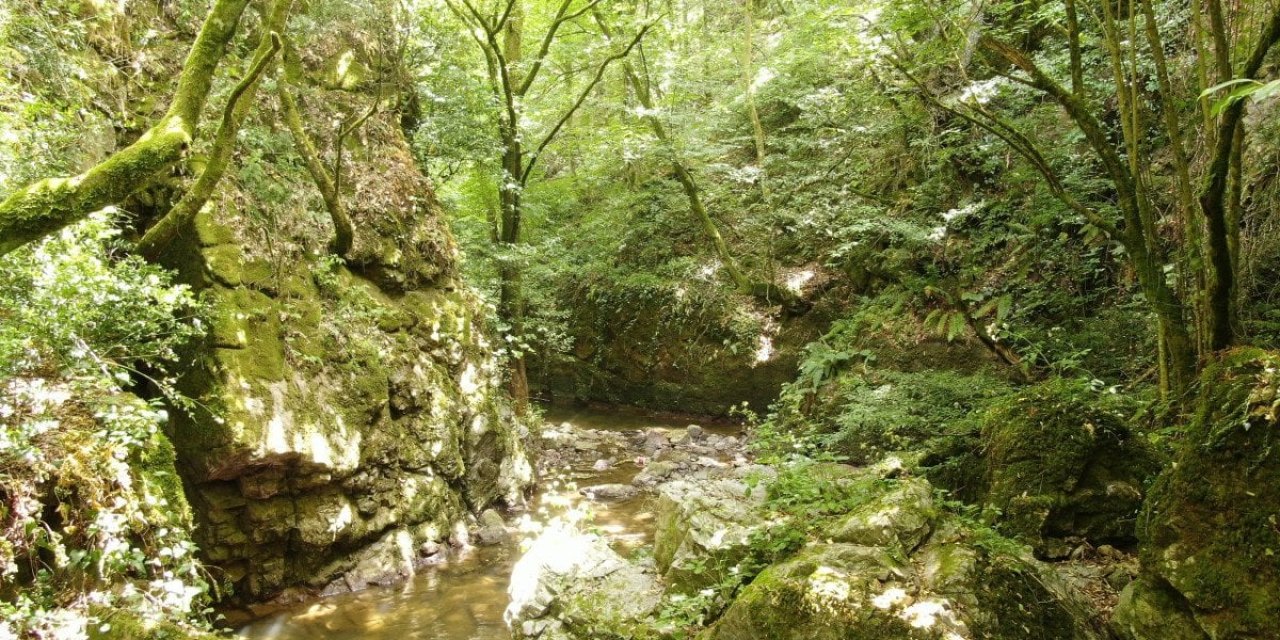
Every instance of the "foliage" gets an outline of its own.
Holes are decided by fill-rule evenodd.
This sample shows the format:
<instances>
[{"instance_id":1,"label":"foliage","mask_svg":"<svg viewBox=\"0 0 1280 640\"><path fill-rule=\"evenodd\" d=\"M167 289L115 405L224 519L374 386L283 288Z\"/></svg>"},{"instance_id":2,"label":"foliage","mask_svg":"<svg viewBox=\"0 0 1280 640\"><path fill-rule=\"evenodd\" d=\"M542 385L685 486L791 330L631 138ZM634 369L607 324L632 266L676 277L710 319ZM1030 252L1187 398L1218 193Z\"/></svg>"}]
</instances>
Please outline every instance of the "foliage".
<instances>
[{"instance_id":1,"label":"foliage","mask_svg":"<svg viewBox=\"0 0 1280 640\"><path fill-rule=\"evenodd\" d=\"M168 273L137 258L120 256L116 218L104 211L56 236L0 259L0 475L0 494L9 508L0 511L0 586L0 633L46 637L82 637L89 629L108 630L117 611L128 611L143 628L189 620L210 600L209 586L189 538L190 516L176 471L173 449L161 431L167 415L160 402L145 402L124 391L145 376L165 390L180 347L203 331L195 315L200 307L187 287L173 284Z\"/></svg>"}]
</instances>

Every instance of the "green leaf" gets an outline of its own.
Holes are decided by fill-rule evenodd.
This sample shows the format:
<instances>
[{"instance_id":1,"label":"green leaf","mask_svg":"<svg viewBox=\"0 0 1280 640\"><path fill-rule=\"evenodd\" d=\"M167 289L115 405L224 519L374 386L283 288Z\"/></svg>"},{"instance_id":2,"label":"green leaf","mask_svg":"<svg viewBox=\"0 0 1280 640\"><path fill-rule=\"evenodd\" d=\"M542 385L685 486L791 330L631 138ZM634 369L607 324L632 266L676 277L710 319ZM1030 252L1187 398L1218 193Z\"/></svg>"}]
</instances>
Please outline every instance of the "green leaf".
<instances>
[{"instance_id":1,"label":"green leaf","mask_svg":"<svg viewBox=\"0 0 1280 640\"><path fill-rule=\"evenodd\" d=\"M950 316L950 320L947 333L947 338L948 342L952 341L963 332L966 327L966 319L963 313L959 312L955 312Z\"/></svg>"}]
</instances>

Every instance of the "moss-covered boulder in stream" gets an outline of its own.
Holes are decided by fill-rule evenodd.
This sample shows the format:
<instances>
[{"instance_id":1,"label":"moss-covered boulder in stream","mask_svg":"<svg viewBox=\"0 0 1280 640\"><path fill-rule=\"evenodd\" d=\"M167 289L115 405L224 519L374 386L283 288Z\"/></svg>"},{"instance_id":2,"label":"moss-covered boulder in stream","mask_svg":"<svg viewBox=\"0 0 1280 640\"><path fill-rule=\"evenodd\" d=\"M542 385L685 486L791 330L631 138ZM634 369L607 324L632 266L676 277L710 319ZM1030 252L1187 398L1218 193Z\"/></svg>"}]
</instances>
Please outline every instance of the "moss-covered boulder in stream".
<instances>
[{"instance_id":1,"label":"moss-covered boulder in stream","mask_svg":"<svg viewBox=\"0 0 1280 640\"><path fill-rule=\"evenodd\" d=\"M1147 444L1127 425L1136 407L1127 399L1081 382L1059 379L1030 387L996 402L981 418L981 446L985 472L985 503L990 517L1000 531L1034 546L1037 553L1049 557L1063 557L1072 550L1068 538L1084 539L1094 544L1133 542L1135 521L1142 502L1145 480L1153 474L1157 463Z\"/></svg>"},{"instance_id":2,"label":"moss-covered boulder in stream","mask_svg":"<svg viewBox=\"0 0 1280 640\"><path fill-rule=\"evenodd\" d=\"M1117 627L1132 639L1181 637L1210 638L1214 640L1274 638L1280 614L1280 447L1280 354L1254 349L1244 349L1228 353L1207 367L1201 379L1195 413L1187 427L1174 463L1163 472L1152 488L1138 525L1144 576L1131 586L1116 615ZM1177 622L1180 635L1169 635Z\"/></svg>"},{"instance_id":3,"label":"moss-covered boulder in stream","mask_svg":"<svg viewBox=\"0 0 1280 640\"><path fill-rule=\"evenodd\" d=\"M949 521L931 536L928 542L908 556L898 548L836 543L814 544L788 560L769 567L748 585L706 636L710 640L903 640L910 639L1091 640L1104 638L1086 605L1048 569L999 536Z\"/></svg>"}]
</instances>

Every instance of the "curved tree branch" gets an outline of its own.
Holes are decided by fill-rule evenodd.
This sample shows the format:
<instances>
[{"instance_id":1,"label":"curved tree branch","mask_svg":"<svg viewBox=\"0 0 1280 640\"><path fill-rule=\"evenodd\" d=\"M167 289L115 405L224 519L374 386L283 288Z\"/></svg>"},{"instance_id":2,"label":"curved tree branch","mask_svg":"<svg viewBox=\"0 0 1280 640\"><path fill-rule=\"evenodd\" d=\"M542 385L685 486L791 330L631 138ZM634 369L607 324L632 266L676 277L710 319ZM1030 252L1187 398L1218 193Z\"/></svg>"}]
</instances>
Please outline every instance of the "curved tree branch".
<instances>
[{"instance_id":1,"label":"curved tree branch","mask_svg":"<svg viewBox=\"0 0 1280 640\"><path fill-rule=\"evenodd\" d=\"M138 253L150 259L156 258L176 237L179 231L205 206L228 167L235 148L237 135L252 104L262 77L270 62L282 47L280 33L287 19L293 0L276 0L265 25L269 31L264 34L259 44L251 67L233 90L223 111L222 120L217 131L208 163L193 185L167 213L143 235L137 246Z\"/></svg>"},{"instance_id":2,"label":"curved tree branch","mask_svg":"<svg viewBox=\"0 0 1280 640\"><path fill-rule=\"evenodd\" d=\"M138 140L87 171L77 176L46 179L18 190L0 203L0 256L53 233L93 212L121 201L150 182L154 177L180 160L195 137L200 116L208 97L216 68L224 56L226 47L234 35L248 0L215 0L185 61L175 95L165 116Z\"/></svg>"}]
</instances>

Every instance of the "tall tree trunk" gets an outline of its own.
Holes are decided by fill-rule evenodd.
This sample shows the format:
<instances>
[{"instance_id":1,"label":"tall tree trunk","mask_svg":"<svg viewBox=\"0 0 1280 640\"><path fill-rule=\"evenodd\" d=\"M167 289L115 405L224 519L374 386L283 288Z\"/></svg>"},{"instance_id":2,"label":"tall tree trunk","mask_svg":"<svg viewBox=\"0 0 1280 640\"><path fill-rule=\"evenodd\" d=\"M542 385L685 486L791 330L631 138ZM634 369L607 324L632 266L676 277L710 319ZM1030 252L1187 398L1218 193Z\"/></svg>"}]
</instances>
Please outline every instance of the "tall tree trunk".
<instances>
[{"instance_id":1,"label":"tall tree trunk","mask_svg":"<svg viewBox=\"0 0 1280 640\"><path fill-rule=\"evenodd\" d=\"M754 84L756 71L754 64L755 18L755 0L745 0L744 35L739 59L745 100L749 119L752 125L757 169L761 172L758 182L758 186L763 197L768 198L768 192L765 173L766 141L763 125L757 107Z\"/></svg>"},{"instance_id":2,"label":"tall tree trunk","mask_svg":"<svg viewBox=\"0 0 1280 640\"><path fill-rule=\"evenodd\" d=\"M185 61L175 95L165 116L134 143L78 176L46 179L18 190L0 203L0 255L6 254L28 243L42 238L107 206L121 202L181 159L194 139L213 80L214 72L224 56L226 47L234 35L248 0L215 0Z\"/></svg>"},{"instance_id":3,"label":"tall tree trunk","mask_svg":"<svg viewBox=\"0 0 1280 640\"><path fill-rule=\"evenodd\" d=\"M504 148L500 189L500 227L498 237L500 253L499 274L499 317L507 323L511 334L523 340L526 307L523 295L521 265L513 254L521 234L523 177L525 173L525 154L519 132L519 121L502 122L501 138ZM513 87L525 87L524 79L513 76L523 60L523 40L524 10L522 0L515 0L509 20L503 33L503 48L508 71L514 78ZM527 365L522 347L509 360L508 375L508 387L518 413L523 415L527 411L529 400ZM517 102L523 102L523 91L516 89L517 93L514 97Z\"/></svg>"}]
</instances>

